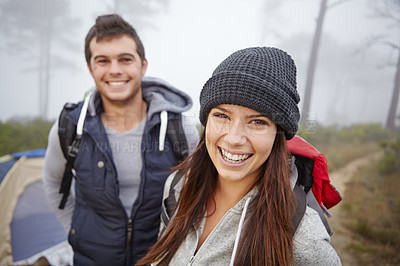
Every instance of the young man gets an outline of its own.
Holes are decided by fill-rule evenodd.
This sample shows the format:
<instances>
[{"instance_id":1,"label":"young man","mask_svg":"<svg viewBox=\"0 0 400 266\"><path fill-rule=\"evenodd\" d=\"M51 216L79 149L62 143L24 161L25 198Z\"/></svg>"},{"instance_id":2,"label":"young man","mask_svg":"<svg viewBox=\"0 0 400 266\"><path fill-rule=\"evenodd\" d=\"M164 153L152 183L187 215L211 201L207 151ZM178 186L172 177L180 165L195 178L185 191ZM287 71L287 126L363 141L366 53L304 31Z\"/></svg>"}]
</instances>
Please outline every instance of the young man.
<instances>
[{"instance_id":1,"label":"young man","mask_svg":"<svg viewBox=\"0 0 400 266\"><path fill-rule=\"evenodd\" d=\"M44 169L44 178L46 193L50 202L62 224L67 231L69 241L74 251L74 265L133 265L157 239L162 193L165 180L178 161L174 152L172 143L166 135L168 120L191 108L192 102L188 95L158 79L145 77L147 66L143 45L133 27L116 14L97 17L95 25L88 32L85 42L85 55L89 71L95 82L96 86L89 100L78 155L74 161L75 184L63 210L58 209L61 197L59 191L65 168L66 160L62 152L58 135L58 122L51 128ZM197 131L191 123L182 122L190 154L197 143ZM68 114L67 118L77 125L82 109L82 102Z\"/></svg>"}]
</instances>

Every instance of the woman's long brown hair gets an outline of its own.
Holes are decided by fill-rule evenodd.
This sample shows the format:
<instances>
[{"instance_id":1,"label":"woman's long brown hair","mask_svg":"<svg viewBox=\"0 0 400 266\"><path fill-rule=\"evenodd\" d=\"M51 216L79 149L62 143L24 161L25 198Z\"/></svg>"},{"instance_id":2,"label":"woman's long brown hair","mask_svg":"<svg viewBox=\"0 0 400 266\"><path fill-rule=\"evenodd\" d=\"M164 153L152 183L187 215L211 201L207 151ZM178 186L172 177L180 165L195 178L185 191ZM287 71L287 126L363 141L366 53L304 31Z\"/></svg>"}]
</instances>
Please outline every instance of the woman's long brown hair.
<instances>
[{"instance_id":1,"label":"woman's long brown hair","mask_svg":"<svg viewBox=\"0 0 400 266\"><path fill-rule=\"evenodd\" d=\"M288 265L293 261L292 220L294 213L294 197L289 180L290 172L286 140L282 131L278 130L270 156L263 165L264 171L260 176L256 183L259 189L259 195L252 200L250 213L246 221L242 234L246 236L241 238L234 265ZM207 202L215 187L217 176L217 171L208 154L205 143L205 132L203 132L197 149L190 157L175 168L185 173L185 184L177 204L178 208L176 216L171 220L163 236L136 265L144 265L156 262L167 266L193 226L198 226L206 210Z\"/></svg>"}]
</instances>

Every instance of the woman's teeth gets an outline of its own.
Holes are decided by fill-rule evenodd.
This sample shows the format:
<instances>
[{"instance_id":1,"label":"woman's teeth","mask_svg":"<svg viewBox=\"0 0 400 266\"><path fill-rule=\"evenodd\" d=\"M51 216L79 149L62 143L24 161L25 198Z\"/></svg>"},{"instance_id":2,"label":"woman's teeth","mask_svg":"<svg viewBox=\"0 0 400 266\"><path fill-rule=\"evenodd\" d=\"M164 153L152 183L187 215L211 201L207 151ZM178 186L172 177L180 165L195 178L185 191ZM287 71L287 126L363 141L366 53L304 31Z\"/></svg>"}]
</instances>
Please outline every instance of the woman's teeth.
<instances>
[{"instance_id":1,"label":"woman's teeth","mask_svg":"<svg viewBox=\"0 0 400 266\"><path fill-rule=\"evenodd\" d=\"M223 156L224 160L225 160L231 163L240 163L244 161L250 157L250 155L234 155L228 152L221 148L220 148L222 156Z\"/></svg>"}]
</instances>

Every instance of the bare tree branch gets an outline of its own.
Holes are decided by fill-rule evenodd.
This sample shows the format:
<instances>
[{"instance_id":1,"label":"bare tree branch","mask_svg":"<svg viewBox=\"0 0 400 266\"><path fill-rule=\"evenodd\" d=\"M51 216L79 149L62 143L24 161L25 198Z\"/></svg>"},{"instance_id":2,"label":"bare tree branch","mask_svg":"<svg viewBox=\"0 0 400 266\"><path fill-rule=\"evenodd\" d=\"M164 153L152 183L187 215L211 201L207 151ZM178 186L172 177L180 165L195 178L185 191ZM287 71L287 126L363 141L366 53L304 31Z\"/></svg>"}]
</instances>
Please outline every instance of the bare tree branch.
<instances>
[{"instance_id":1,"label":"bare tree branch","mask_svg":"<svg viewBox=\"0 0 400 266\"><path fill-rule=\"evenodd\" d=\"M372 18L376 18L383 19L387 21L391 24L392 24L391 27L399 27L400 23L400 1L396 0L382 0L378 1L370 1L369 3L371 11L372 9L372 14L369 16Z\"/></svg>"},{"instance_id":2,"label":"bare tree branch","mask_svg":"<svg viewBox=\"0 0 400 266\"><path fill-rule=\"evenodd\" d=\"M396 65L395 63L396 72L393 85L394 85L393 90L392 96L386 123L386 127L394 132L396 126L395 123L398 103L399 99L400 91L400 47L399 43L394 43L387 38L383 37L384 38L375 38L371 39L369 43L367 43L367 47L374 45L382 45L387 46L397 53L398 57ZM382 0L380 1L370 1L373 13L373 17L387 21L390 24L389 28L394 28L398 31L400 27L400 0ZM397 42L399 41L397 36L396 41ZM389 62L387 65L391 65Z\"/></svg>"},{"instance_id":3,"label":"bare tree branch","mask_svg":"<svg viewBox=\"0 0 400 266\"><path fill-rule=\"evenodd\" d=\"M339 0L331 4L329 4L327 5L327 9L329 9L344 3L352 0Z\"/></svg>"}]
</instances>

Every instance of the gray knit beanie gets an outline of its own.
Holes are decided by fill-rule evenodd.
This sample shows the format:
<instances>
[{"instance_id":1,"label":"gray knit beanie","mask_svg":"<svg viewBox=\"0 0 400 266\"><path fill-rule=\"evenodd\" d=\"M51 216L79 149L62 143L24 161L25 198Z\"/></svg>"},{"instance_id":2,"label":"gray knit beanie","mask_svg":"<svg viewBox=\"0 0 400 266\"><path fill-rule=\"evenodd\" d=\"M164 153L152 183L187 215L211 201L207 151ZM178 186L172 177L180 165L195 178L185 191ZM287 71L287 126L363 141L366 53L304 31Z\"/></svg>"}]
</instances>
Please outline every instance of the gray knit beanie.
<instances>
[{"instance_id":1,"label":"gray knit beanie","mask_svg":"<svg viewBox=\"0 0 400 266\"><path fill-rule=\"evenodd\" d=\"M297 132L300 115L298 105L300 98L296 88L296 67L292 58L285 52L277 48L263 47L255 47L240 50L234 53L224 60L214 71L211 78L207 81L202 90L200 96L200 121L204 125L207 120L208 114L213 107L223 104L233 104L243 106L259 112L269 118L282 128L287 139L291 139Z\"/></svg>"}]
</instances>

